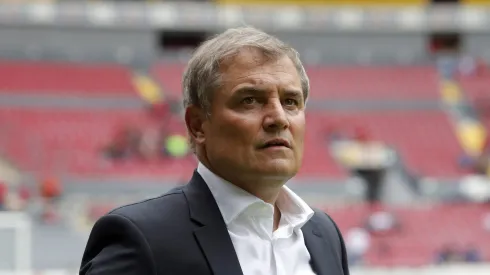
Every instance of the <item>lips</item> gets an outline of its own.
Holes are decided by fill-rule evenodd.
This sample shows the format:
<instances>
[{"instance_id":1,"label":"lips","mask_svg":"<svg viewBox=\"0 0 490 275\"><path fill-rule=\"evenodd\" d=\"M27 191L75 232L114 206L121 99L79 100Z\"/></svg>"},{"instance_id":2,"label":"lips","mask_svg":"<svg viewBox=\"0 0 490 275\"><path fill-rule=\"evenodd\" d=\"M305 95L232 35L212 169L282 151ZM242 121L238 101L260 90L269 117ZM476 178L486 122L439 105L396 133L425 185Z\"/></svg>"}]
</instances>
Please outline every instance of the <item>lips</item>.
<instances>
[{"instance_id":1,"label":"lips","mask_svg":"<svg viewBox=\"0 0 490 275\"><path fill-rule=\"evenodd\" d=\"M264 143L261 147L261 149L263 149L273 147L285 147L289 148L291 147L289 142L287 140L283 139L273 139Z\"/></svg>"}]
</instances>

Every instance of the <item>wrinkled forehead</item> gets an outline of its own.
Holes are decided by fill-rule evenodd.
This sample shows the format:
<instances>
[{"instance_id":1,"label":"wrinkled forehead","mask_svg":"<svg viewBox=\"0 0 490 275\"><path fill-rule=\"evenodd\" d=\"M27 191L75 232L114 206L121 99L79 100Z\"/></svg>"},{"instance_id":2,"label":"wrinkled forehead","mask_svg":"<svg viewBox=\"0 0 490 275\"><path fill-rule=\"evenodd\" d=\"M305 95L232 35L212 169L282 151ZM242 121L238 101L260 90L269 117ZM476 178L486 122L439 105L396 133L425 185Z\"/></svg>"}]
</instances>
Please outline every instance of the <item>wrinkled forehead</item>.
<instances>
[{"instance_id":1,"label":"wrinkled forehead","mask_svg":"<svg viewBox=\"0 0 490 275\"><path fill-rule=\"evenodd\" d=\"M249 47L244 47L227 55L221 60L219 65L221 73L226 73L232 70L251 70L266 63L274 62L286 56L285 54L275 53L269 53L264 51L257 48Z\"/></svg>"},{"instance_id":2,"label":"wrinkled forehead","mask_svg":"<svg viewBox=\"0 0 490 275\"><path fill-rule=\"evenodd\" d=\"M257 49L244 49L228 57L221 63L220 67L222 86L233 85L238 85L239 83L246 82L257 85L264 85L269 84L287 86L301 86L300 77L291 59L286 54L278 55L267 55Z\"/></svg>"}]
</instances>

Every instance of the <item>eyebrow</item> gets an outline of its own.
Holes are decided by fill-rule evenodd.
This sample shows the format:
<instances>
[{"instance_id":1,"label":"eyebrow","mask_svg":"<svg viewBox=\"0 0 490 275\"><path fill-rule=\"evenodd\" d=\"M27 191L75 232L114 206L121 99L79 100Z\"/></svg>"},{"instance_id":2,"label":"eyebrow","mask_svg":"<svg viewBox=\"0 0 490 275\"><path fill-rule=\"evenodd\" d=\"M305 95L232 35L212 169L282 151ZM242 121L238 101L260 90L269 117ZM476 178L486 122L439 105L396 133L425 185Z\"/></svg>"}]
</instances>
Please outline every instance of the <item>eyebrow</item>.
<instances>
[{"instance_id":1,"label":"eyebrow","mask_svg":"<svg viewBox=\"0 0 490 275\"><path fill-rule=\"evenodd\" d=\"M297 97L301 97L303 96L303 92L298 90L284 90L283 94L286 96Z\"/></svg>"},{"instance_id":2,"label":"eyebrow","mask_svg":"<svg viewBox=\"0 0 490 275\"><path fill-rule=\"evenodd\" d=\"M238 95L248 94L255 95L262 95L267 93L268 92L266 89L262 89L262 88L246 86L247 87L243 87L237 90L236 90L235 94Z\"/></svg>"},{"instance_id":3,"label":"eyebrow","mask_svg":"<svg viewBox=\"0 0 490 275\"><path fill-rule=\"evenodd\" d=\"M266 89L261 88L257 87L243 87L235 91L236 95L250 94L253 95L260 95L267 94L269 91ZM281 94L285 96L294 97L302 97L303 94L302 91L298 90L289 89L285 89Z\"/></svg>"}]
</instances>

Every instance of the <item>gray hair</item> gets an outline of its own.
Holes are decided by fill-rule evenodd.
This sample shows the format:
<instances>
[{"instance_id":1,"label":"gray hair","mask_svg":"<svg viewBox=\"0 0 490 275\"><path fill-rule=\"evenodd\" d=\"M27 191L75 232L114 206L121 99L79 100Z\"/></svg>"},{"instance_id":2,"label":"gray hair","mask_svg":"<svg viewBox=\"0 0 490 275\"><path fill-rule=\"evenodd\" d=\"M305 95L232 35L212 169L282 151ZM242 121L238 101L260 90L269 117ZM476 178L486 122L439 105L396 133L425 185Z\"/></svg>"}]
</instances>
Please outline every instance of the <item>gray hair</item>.
<instances>
[{"instance_id":1,"label":"gray hair","mask_svg":"<svg viewBox=\"0 0 490 275\"><path fill-rule=\"evenodd\" d=\"M221 63L227 58L237 53L244 48L253 48L258 50L267 57L273 59L277 59L287 55L290 58L295 66L300 77L301 85L305 100L308 98L309 90L309 81L304 68L299 58L298 52L294 49L275 37L257 29L250 27L241 27L228 30L208 40L198 47L189 62L183 76L182 87L183 85L183 99L184 107L194 105L204 110L209 114L212 97L214 91L219 88L221 76L220 67Z\"/></svg>"}]
</instances>

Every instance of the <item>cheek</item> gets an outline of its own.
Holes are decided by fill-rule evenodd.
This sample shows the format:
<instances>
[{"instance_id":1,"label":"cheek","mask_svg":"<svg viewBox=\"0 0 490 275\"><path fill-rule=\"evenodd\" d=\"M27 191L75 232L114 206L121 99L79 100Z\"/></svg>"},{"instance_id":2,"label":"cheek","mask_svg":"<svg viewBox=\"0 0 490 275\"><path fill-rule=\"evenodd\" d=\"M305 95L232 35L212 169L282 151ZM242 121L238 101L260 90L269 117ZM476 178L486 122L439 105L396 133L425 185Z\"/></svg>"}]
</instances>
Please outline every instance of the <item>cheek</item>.
<instances>
[{"instance_id":1,"label":"cheek","mask_svg":"<svg viewBox=\"0 0 490 275\"><path fill-rule=\"evenodd\" d=\"M214 132L216 139L217 145L225 147L233 145L233 146L248 145L253 144L253 137L254 129L246 119L230 119L226 120L222 120L213 127Z\"/></svg>"},{"instance_id":2,"label":"cheek","mask_svg":"<svg viewBox=\"0 0 490 275\"><path fill-rule=\"evenodd\" d=\"M290 130L293 137L296 142L300 144L297 145L302 145L304 142L306 128L304 116L295 119L290 122L291 123Z\"/></svg>"}]
</instances>

